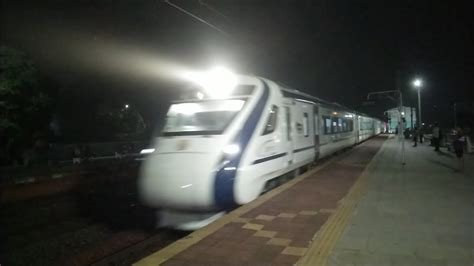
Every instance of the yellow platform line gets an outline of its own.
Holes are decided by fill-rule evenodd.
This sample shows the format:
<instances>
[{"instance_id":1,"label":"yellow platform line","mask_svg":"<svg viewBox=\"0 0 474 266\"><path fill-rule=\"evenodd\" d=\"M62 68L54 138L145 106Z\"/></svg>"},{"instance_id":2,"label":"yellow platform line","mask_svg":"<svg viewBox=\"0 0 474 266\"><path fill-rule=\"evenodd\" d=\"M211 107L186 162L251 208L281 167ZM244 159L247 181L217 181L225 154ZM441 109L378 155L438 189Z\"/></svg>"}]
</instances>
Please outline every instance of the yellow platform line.
<instances>
[{"instance_id":1,"label":"yellow platform line","mask_svg":"<svg viewBox=\"0 0 474 266\"><path fill-rule=\"evenodd\" d=\"M299 260L297 264L298 265L325 266L331 252L347 225L356 206L367 187L369 175L376 162L382 153L383 145L374 157L370 162L351 188L346 196L333 215L332 214L322 227L315 235L312 243L304 257Z\"/></svg>"},{"instance_id":2,"label":"yellow platform line","mask_svg":"<svg viewBox=\"0 0 474 266\"><path fill-rule=\"evenodd\" d=\"M238 222L240 216L263 204L282 192L292 187L303 180L317 172L330 163L338 159L347 153L342 154L334 157L319 165L305 173L295 178L268 192L251 202L238 208L212 223L198 230L183 238L176 241L164 248L138 261L133 265L140 266L154 266L159 265L170 259L191 246L195 244L207 236L215 232L227 224L234 221Z\"/></svg>"}]
</instances>

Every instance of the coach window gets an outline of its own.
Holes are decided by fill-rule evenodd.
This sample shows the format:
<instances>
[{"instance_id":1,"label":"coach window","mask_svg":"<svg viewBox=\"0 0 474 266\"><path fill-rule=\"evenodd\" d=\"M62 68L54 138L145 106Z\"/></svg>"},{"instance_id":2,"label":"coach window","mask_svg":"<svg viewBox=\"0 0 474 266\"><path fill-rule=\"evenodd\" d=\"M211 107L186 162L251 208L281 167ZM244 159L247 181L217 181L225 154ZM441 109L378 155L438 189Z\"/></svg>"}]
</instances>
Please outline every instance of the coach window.
<instances>
[{"instance_id":1,"label":"coach window","mask_svg":"<svg viewBox=\"0 0 474 266\"><path fill-rule=\"evenodd\" d=\"M275 128L276 128L278 111L278 107L274 105L272 105L272 109L271 110L267 121L265 125L265 129L262 135L270 134L270 133L274 132Z\"/></svg>"},{"instance_id":2,"label":"coach window","mask_svg":"<svg viewBox=\"0 0 474 266\"><path fill-rule=\"evenodd\" d=\"M345 118L342 122L342 128L343 132L347 132L348 130L348 124L347 126L348 120L346 119Z\"/></svg>"},{"instance_id":3,"label":"coach window","mask_svg":"<svg viewBox=\"0 0 474 266\"><path fill-rule=\"evenodd\" d=\"M326 134L330 134L331 132L331 119L328 117L325 116L323 117L324 121L324 133Z\"/></svg>"},{"instance_id":4,"label":"coach window","mask_svg":"<svg viewBox=\"0 0 474 266\"><path fill-rule=\"evenodd\" d=\"M309 126L308 113L304 113L303 122L303 128L304 136L307 137L309 136Z\"/></svg>"},{"instance_id":5,"label":"coach window","mask_svg":"<svg viewBox=\"0 0 474 266\"><path fill-rule=\"evenodd\" d=\"M332 133L336 133L339 132L338 127L338 118L334 117L332 119Z\"/></svg>"}]
</instances>

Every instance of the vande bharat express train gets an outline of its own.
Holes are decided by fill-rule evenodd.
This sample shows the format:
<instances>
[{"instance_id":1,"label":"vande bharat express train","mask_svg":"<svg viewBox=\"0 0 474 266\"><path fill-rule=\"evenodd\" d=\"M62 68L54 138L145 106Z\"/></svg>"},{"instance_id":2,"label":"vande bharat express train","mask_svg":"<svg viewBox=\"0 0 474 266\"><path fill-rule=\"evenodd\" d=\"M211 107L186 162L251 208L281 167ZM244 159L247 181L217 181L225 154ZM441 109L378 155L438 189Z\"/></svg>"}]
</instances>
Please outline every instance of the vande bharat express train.
<instances>
[{"instance_id":1,"label":"vande bharat express train","mask_svg":"<svg viewBox=\"0 0 474 266\"><path fill-rule=\"evenodd\" d=\"M203 226L216 219L226 211L251 201L273 186L280 177L290 175L309 164L342 149L352 146L382 132L384 124L380 120L359 114L340 105L326 102L316 97L286 87L267 79L249 76L236 76L236 85L225 98L210 98L200 91L191 91L189 99L173 102L169 109L165 126L160 135L153 143L154 152L148 154L142 166L139 182L139 193L143 202L158 209L159 225L186 230L192 230Z\"/></svg>"}]
</instances>

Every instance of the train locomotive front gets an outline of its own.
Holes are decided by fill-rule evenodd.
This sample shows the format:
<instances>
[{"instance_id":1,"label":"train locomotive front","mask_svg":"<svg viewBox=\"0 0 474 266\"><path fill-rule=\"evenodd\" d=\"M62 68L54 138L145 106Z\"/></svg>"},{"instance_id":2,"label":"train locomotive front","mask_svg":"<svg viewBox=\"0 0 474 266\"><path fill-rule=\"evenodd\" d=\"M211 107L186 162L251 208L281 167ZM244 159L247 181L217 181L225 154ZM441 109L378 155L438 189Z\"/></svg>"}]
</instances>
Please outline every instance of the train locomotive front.
<instances>
[{"instance_id":1,"label":"train locomotive front","mask_svg":"<svg viewBox=\"0 0 474 266\"><path fill-rule=\"evenodd\" d=\"M203 226L219 217L223 212L243 203L238 201L234 187L236 180L239 176L239 165L260 119L269 95L269 90L262 80L255 78L239 76L236 83L227 96L214 97L199 90L189 92L193 98L175 102L170 106L164 128L153 144L154 152L149 154L142 165L139 181L139 192L141 199L145 204L159 209L158 214L159 226L167 226L187 230L192 230Z\"/></svg>"}]
</instances>

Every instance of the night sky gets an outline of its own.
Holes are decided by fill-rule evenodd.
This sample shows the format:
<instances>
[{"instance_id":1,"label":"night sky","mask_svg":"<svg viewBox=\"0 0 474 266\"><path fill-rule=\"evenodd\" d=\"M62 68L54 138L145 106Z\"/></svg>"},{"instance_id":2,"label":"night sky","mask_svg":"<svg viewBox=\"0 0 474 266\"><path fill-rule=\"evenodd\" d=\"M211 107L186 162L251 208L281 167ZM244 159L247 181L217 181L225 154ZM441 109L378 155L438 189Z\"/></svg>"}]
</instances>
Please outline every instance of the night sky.
<instances>
[{"instance_id":1,"label":"night sky","mask_svg":"<svg viewBox=\"0 0 474 266\"><path fill-rule=\"evenodd\" d=\"M162 1L59 1L2 1L1 14L1 44L24 50L34 58L43 74L58 84L62 92L58 112L67 112L66 108L82 98L80 108L113 99L134 104L148 119L161 113L179 84L166 77L164 69L173 69L177 66L191 68L207 68L215 64L225 65L241 73L254 74L285 83L308 93L380 116L381 110L393 107L387 102L375 107L361 106L369 91L396 89L397 79L408 105L416 106L416 94L409 81L418 76L426 82L422 94L424 120L430 122L439 119L450 120L448 113L453 102L474 103L474 36L472 10L467 3L443 4L432 1L262 1L172 0L178 5L217 26L223 33L199 22Z\"/></svg>"}]
</instances>

